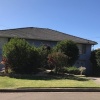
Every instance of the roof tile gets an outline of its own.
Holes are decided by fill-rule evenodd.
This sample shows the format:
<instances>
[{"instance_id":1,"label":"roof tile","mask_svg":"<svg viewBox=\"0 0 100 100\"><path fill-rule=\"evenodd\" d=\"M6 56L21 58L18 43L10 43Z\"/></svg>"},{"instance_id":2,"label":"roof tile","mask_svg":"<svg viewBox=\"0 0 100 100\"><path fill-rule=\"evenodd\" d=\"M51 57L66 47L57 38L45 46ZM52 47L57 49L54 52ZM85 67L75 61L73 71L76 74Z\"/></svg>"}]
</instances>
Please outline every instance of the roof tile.
<instances>
[{"instance_id":1,"label":"roof tile","mask_svg":"<svg viewBox=\"0 0 100 100\"><path fill-rule=\"evenodd\" d=\"M20 28L14 29L0 30L0 37L16 37L28 39L43 40L56 41L60 41L68 39L66 40L72 40L77 43L91 44L95 45L93 44L97 44L97 42L89 40L74 36L61 32L54 30L46 28L40 28L32 27L29 27L25 28Z\"/></svg>"}]
</instances>

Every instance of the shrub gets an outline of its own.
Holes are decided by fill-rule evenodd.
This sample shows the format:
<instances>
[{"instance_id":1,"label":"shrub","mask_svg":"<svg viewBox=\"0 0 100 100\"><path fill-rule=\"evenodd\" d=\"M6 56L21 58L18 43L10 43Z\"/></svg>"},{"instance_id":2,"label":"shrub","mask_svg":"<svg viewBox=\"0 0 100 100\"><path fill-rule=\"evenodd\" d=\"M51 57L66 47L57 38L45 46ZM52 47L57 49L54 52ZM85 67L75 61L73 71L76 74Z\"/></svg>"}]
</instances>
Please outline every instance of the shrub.
<instances>
[{"instance_id":1,"label":"shrub","mask_svg":"<svg viewBox=\"0 0 100 100\"><path fill-rule=\"evenodd\" d=\"M46 45L43 45L37 48L39 53L39 63L42 68L47 68L48 66L47 60L48 54L50 54L52 50L50 46Z\"/></svg>"},{"instance_id":2,"label":"shrub","mask_svg":"<svg viewBox=\"0 0 100 100\"><path fill-rule=\"evenodd\" d=\"M97 66L96 55L96 51L98 50L95 50L91 52L90 60L93 66Z\"/></svg>"},{"instance_id":3,"label":"shrub","mask_svg":"<svg viewBox=\"0 0 100 100\"><path fill-rule=\"evenodd\" d=\"M74 66L70 67L64 67L64 72L66 73L78 75L80 74L79 68L78 68Z\"/></svg>"},{"instance_id":4,"label":"shrub","mask_svg":"<svg viewBox=\"0 0 100 100\"><path fill-rule=\"evenodd\" d=\"M36 49L35 48L35 47L30 46L28 42L27 42L23 39L14 38L12 39L8 42L8 43L3 46L3 57L5 57L8 61L9 66L12 71L16 73L24 74L28 74L32 73L37 66L38 62L38 58L37 57L38 53Z\"/></svg>"},{"instance_id":5,"label":"shrub","mask_svg":"<svg viewBox=\"0 0 100 100\"><path fill-rule=\"evenodd\" d=\"M100 49L96 50L96 58L97 66L100 67Z\"/></svg>"},{"instance_id":6,"label":"shrub","mask_svg":"<svg viewBox=\"0 0 100 100\"><path fill-rule=\"evenodd\" d=\"M54 52L48 55L48 62L49 64L54 66L55 67L55 71L56 73L60 73L62 71L63 67L67 65L67 57L64 53L60 52Z\"/></svg>"},{"instance_id":7,"label":"shrub","mask_svg":"<svg viewBox=\"0 0 100 100\"><path fill-rule=\"evenodd\" d=\"M56 50L54 51L60 51L64 53L66 56L67 54L68 59L67 62L68 66L72 66L78 58L79 56L79 50L77 46L73 41L69 40L65 40L60 42L59 42L54 49Z\"/></svg>"},{"instance_id":8,"label":"shrub","mask_svg":"<svg viewBox=\"0 0 100 100\"><path fill-rule=\"evenodd\" d=\"M99 75L100 77L100 49L98 49L93 51L92 50L90 60L92 64L92 74L98 76Z\"/></svg>"}]
</instances>

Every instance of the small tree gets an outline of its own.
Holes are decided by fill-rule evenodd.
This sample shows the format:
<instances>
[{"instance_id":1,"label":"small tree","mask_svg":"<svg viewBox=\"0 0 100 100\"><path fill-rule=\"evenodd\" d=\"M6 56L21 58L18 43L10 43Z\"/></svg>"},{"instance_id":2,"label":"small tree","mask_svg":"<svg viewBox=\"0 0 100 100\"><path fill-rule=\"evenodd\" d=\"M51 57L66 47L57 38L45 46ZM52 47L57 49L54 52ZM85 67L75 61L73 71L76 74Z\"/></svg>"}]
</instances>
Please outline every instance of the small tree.
<instances>
[{"instance_id":1,"label":"small tree","mask_svg":"<svg viewBox=\"0 0 100 100\"><path fill-rule=\"evenodd\" d=\"M96 55L96 51L98 50L95 50L91 52L90 60L92 64L92 66L97 66Z\"/></svg>"},{"instance_id":2,"label":"small tree","mask_svg":"<svg viewBox=\"0 0 100 100\"><path fill-rule=\"evenodd\" d=\"M23 39L14 38L12 39L8 42L8 43L3 46L3 57L7 59L7 64L8 62L9 67L13 72L23 74L28 74L32 73L37 66L37 57L38 53L35 48L36 47L33 47L27 42Z\"/></svg>"},{"instance_id":3,"label":"small tree","mask_svg":"<svg viewBox=\"0 0 100 100\"><path fill-rule=\"evenodd\" d=\"M96 50L96 58L97 66L100 67L100 49Z\"/></svg>"},{"instance_id":4,"label":"small tree","mask_svg":"<svg viewBox=\"0 0 100 100\"><path fill-rule=\"evenodd\" d=\"M74 41L69 40L65 40L60 42L59 42L54 49L57 51L61 51L62 52L66 55L67 55L68 59L68 63L67 61L68 66L72 66L78 58L79 56L79 50L76 44L77 43L72 42Z\"/></svg>"},{"instance_id":5,"label":"small tree","mask_svg":"<svg viewBox=\"0 0 100 100\"><path fill-rule=\"evenodd\" d=\"M48 45L43 45L37 48L39 53L39 63L42 68L47 68L48 65L47 60L48 54L52 53L51 52L51 47Z\"/></svg>"},{"instance_id":6,"label":"small tree","mask_svg":"<svg viewBox=\"0 0 100 100\"><path fill-rule=\"evenodd\" d=\"M86 70L86 68L81 66L80 68L79 66L80 75L84 75L83 74Z\"/></svg>"},{"instance_id":7,"label":"small tree","mask_svg":"<svg viewBox=\"0 0 100 100\"><path fill-rule=\"evenodd\" d=\"M90 60L92 64L92 69L93 75L100 75L100 49L98 49L93 51L92 50Z\"/></svg>"},{"instance_id":8,"label":"small tree","mask_svg":"<svg viewBox=\"0 0 100 100\"><path fill-rule=\"evenodd\" d=\"M63 67L65 67L67 64L67 56L63 53L59 52L55 52L48 55L48 62L49 64L54 66L55 68L55 72L58 73L62 71Z\"/></svg>"}]
</instances>

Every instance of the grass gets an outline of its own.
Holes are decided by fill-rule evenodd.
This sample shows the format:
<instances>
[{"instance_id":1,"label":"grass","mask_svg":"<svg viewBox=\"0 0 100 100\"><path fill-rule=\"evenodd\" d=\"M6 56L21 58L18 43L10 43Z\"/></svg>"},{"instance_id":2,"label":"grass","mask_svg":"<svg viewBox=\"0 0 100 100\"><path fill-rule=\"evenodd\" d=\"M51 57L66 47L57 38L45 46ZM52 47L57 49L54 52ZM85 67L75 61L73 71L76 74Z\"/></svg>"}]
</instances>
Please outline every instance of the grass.
<instances>
[{"instance_id":1,"label":"grass","mask_svg":"<svg viewBox=\"0 0 100 100\"><path fill-rule=\"evenodd\" d=\"M85 77L73 76L63 77L63 78L59 76L55 77L49 77L51 76L47 77L42 77L38 76L32 77L25 77L27 78L23 77L20 77L12 78L5 76L0 76L0 89L7 88L7 89L10 88L25 88L30 87L34 88L35 87L40 87L38 88L43 87L100 87L100 84L98 84L95 82L93 81L95 80L90 80Z\"/></svg>"}]
</instances>

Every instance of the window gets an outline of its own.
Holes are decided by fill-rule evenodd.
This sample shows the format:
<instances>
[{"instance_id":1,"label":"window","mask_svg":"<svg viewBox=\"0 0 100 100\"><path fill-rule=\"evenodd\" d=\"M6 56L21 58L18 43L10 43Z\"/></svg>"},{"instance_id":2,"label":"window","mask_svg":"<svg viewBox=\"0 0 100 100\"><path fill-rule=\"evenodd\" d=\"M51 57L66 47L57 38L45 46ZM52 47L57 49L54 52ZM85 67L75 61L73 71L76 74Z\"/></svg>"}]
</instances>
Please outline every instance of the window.
<instances>
[{"instance_id":1,"label":"window","mask_svg":"<svg viewBox=\"0 0 100 100\"><path fill-rule=\"evenodd\" d=\"M82 44L82 54L85 54L86 52L86 45L84 44Z\"/></svg>"},{"instance_id":2,"label":"window","mask_svg":"<svg viewBox=\"0 0 100 100\"><path fill-rule=\"evenodd\" d=\"M79 50L79 54L85 54L86 52L86 44L79 44L77 45Z\"/></svg>"}]
</instances>

